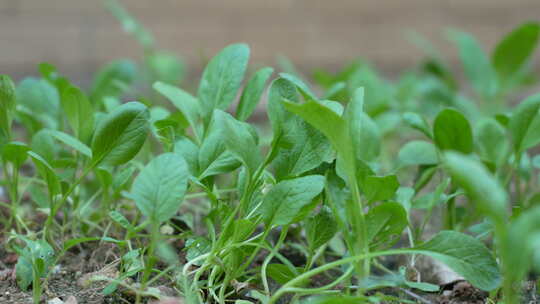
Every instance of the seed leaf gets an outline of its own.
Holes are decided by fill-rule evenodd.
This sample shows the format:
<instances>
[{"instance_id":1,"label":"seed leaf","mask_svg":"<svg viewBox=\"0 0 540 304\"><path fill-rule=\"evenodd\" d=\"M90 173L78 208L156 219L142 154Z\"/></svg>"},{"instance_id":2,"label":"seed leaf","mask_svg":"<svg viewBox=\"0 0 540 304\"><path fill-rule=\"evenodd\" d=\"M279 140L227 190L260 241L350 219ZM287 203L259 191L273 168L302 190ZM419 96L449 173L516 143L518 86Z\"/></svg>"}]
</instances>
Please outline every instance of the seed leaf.
<instances>
[{"instance_id":1,"label":"seed leaf","mask_svg":"<svg viewBox=\"0 0 540 304\"><path fill-rule=\"evenodd\" d=\"M410 141L402 147L398 154L399 163L404 166L425 165L432 165L438 163L438 157L436 148L433 144L425 141Z\"/></svg>"},{"instance_id":2,"label":"seed leaf","mask_svg":"<svg viewBox=\"0 0 540 304\"><path fill-rule=\"evenodd\" d=\"M471 153L473 150L473 138L471 128L466 118L459 112L453 109L445 109L438 113L433 126L434 140L438 148L442 150L453 150L465 153Z\"/></svg>"}]
</instances>

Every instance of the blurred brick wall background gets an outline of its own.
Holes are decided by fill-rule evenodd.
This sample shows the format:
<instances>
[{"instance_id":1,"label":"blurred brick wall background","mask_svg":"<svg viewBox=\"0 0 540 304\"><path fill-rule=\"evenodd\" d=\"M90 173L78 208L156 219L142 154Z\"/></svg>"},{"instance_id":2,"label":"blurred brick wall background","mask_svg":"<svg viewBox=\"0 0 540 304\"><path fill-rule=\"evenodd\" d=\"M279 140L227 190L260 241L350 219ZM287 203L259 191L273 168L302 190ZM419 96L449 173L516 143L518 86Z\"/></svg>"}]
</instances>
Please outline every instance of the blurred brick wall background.
<instances>
[{"instance_id":1,"label":"blurred brick wall background","mask_svg":"<svg viewBox=\"0 0 540 304\"><path fill-rule=\"evenodd\" d=\"M205 58L232 42L248 42L252 49L252 63L275 65L276 53L288 56L302 71L321 66L335 69L350 60L359 57L372 61L384 71L391 73L413 65L422 55L422 51L406 40L405 30L415 30L435 43L452 61L456 62L456 51L445 39L444 30L450 26L473 33L490 50L499 37L523 21L540 18L540 0L394 0L380 1L358 0L125 0L120 2L153 33L160 47L182 55L187 62L192 77L197 77ZM36 64L46 61L57 65L61 72L85 85L98 67L105 62L122 57L140 59L142 50L131 37L124 33L120 25L105 8L101 0L0 0L0 73L7 73L18 79L23 75L36 74Z\"/></svg>"}]
</instances>

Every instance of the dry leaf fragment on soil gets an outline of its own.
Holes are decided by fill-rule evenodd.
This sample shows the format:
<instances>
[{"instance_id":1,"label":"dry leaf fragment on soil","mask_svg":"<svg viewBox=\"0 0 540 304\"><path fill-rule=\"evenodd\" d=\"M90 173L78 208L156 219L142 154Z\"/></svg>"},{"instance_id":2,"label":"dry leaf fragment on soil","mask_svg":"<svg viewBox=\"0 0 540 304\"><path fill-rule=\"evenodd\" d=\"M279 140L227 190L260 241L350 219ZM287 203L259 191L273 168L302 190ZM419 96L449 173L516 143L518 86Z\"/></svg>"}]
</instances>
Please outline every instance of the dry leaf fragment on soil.
<instances>
[{"instance_id":1,"label":"dry leaf fragment on soil","mask_svg":"<svg viewBox=\"0 0 540 304\"><path fill-rule=\"evenodd\" d=\"M182 298L172 297L167 297L159 300L154 301L150 301L149 304L183 304L185 303L183 299Z\"/></svg>"}]
</instances>

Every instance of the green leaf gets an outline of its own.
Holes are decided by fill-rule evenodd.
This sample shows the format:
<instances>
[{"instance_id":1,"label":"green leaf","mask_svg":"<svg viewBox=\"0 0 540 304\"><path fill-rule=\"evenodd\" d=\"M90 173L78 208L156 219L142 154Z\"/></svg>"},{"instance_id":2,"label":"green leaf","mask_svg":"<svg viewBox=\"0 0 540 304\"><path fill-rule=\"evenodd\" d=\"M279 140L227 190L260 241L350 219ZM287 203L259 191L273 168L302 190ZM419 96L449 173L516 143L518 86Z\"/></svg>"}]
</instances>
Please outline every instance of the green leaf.
<instances>
[{"instance_id":1,"label":"green leaf","mask_svg":"<svg viewBox=\"0 0 540 304\"><path fill-rule=\"evenodd\" d=\"M298 88L303 97L308 100L318 100L318 99L314 93L312 93L308 86L300 79L296 76L292 74L286 73L279 73L280 77L287 80L288 81Z\"/></svg>"},{"instance_id":2,"label":"green leaf","mask_svg":"<svg viewBox=\"0 0 540 304\"><path fill-rule=\"evenodd\" d=\"M263 216L265 222L269 227L290 224L295 218L304 206L310 204L315 197L321 193L324 187L324 177L319 175L310 175L280 182L271 188L271 190L264 196L263 201L260 207L260 212Z\"/></svg>"},{"instance_id":3,"label":"green leaf","mask_svg":"<svg viewBox=\"0 0 540 304\"><path fill-rule=\"evenodd\" d=\"M199 147L195 144L187 137L182 137L174 143L174 147L173 151L181 155L184 159L188 165L190 173L194 176L198 176L199 172L199 165L198 161L199 153Z\"/></svg>"},{"instance_id":4,"label":"green leaf","mask_svg":"<svg viewBox=\"0 0 540 304\"><path fill-rule=\"evenodd\" d=\"M93 156L92 162L95 164L118 165L127 162L135 156L143 145L149 130L149 112L146 106L138 102L129 102L116 108L99 122L95 132L91 147Z\"/></svg>"},{"instance_id":5,"label":"green leaf","mask_svg":"<svg viewBox=\"0 0 540 304\"><path fill-rule=\"evenodd\" d=\"M297 104L292 102L284 101L284 105L286 109L298 115L324 134L330 141L344 161L345 167L348 171L348 176L355 176L355 156L349 133L349 129L346 121L335 112L329 108L315 101L310 101L303 104Z\"/></svg>"},{"instance_id":6,"label":"green leaf","mask_svg":"<svg viewBox=\"0 0 540 304\"><path fill-rule=\"evenodd\" d=\"M56 87L44 80L35 78L26 78L20 82L16 90L16 94L17 104L24 107L30 111L41 123L53 129L56 129L59 110L60 99Z\"/></svg>"},{"instance_id":7,"label":"green leaf","mask_svg":"<svg viewBox=\"0 0 540 304\"><path fill-rule=\"evenodd\" d=\"M399 183L397 179L396 175L389 175L385 176L368 176L363 182L361 187L365 195L367 201L370 202L386 200L393 198L396 192L399 187Z\"/></svg>"},{"instance_id":8,"label":"green leaf","mask_svg":"<svg viewBox=\"0 0 540 304\"><path fill-rule=\"evenodd\" d=\"M319 166L323 161L327 161L331 159L333 153L330 143L324 135L299 117L295 117L284 124L284 128L287 130L280 139L283 144L280 148L273 162L273 166L275 170L275 175L278 180L289 177L296 177Z\"/></svg>"},{"instance_id":9,"label":"green leaf","mask_svg":"<svg viewBox=\"0 0 540 304\"><path fill-rule=\"evenodd\" d=\"M16 103L15 85L9 76L5 75L0 75L0 139L1 141L2 137L9 141L11 131L11 125L15 109ZM0 142L0 146L3 144Z\"/></svg>"},{"instance_id":10,"label":"green leaf","mask_svg":"<svg viewBox=\"0 0 540 304\"><path fill-rule=\"evenodd\" d=\"M226 110L236 97L245 73L250 55L250 51L248 46L244 44L232 44L225 48L210 60L203 73L197 94L202 106L203 115L208 118L214 109Z\"/></svg>"},{"instance_id":11,"label":"green leaf","mask_svg":"<svg viewBox=\"0 0 540 304\"><path fill-rule=\"evenodd\" d=\"M471 153L473 150L473 138L471 128L466 118L459 112L453 109L444 109L439 113L435 119L433 129L435 143L440 150L455 150L464 153Z\"/></svg>"},{"instance_id":12,"label":"green leaf","mask_svg":"<svg viewBox=\"0 0 540 304\"><path fill-rule=\"evenodd\" d=\"M160 223L166 221L176 214L186 192L189 173L187 165L185 161L180 155L173 153L164 153L155 158L147 164L136 178L133 184L130 198L134 199L137 206L143 215L147 216L152 223Z\"/></svg>"},{"instance_id":13,"label":"green leaf","mask_svg":"<svg viewBox=\"0 0 540 304\"><path fill-rule=\"evenodd\" d=\"M298 276L298 273L293 272L289 267L283 264L279 264L275 263L276 264L268 264L266 271L268 276L273 279L273 280L279 284L283 285L290 281ZM298 284L300 286L305 285L308 283L309 279L307 280Z\"/></svg>"},{"instance_id":14,"label":"green leaf","mask_svg":"<svg viewBox=\"0 0 540 304\"><path fill-rule=\"evenodd\" d=\"M83 142L88 142L93 132L94 124L93 108L85 94L78 88L73 86L69 86L63 90L60 99L63 110L70 125L76 136Z\"/></svg>"},{"instance_id":15,"label":"green leaf","mask_svg":"<svg viewBox=\"0 0 540 304\"><path fill-rule=\"evenodd\" d=\"M502 78L508 78L520 70L524 63L530 58L537 46L537 44L540 34L540 24L536 22L528 22L521 25L505 36L497 45L492 55L493 66Z\"/></svg>"},{"instance_id":16,"label":"green leaf","mask_svg":"<svg viewBox=\"0 0 540 304\"><path fill-rule=\"evenodd\" d=\"M27 153L30 149L25 143L19 142L9 142L2 147L2 157L5 161L13 163L15 170L18 170L26 160L28 156Z\"/></svg>"},{"instance_id":17,"label":"green leaf","mask_svg":"<svg viewBox=\"0 0 540 304\"><path fill-rule=\"evenodd\" d=\"M461 154L453 152L446 152L443 158L443 164L455 183L462 187L473 202L481 212L491 217L496 222L501 222L505 220L507 212L507 195L503 187L488 171L482 164L476 161L471 158Z\"/></svg>"},{"instance_id":18,"label":"green leaf","mask_svg":"<svg viewBox=\"0 0 540 304\"><path fill-rule=\"evenodd\" d=\"M177 87L161 82L157 82L153 84L153 88L167 98L177 109L181 111L188 121L193 130L199 137L202 136L202 130L196 126L200 118L200 107L198 102L196 98L187 92Z\"/></svg>"},{"instance_id":19,"label":"green leaf","mask_svg":"<svg viewBox=\"0 0 540 304\"><path fill-rule=\"evenodd\" d=\"M54 250L46 241L42 240L35 241L27 239L24 239L26 246L23 250L21 255L18 260L15 270L18 284L21 289L26 290L33 280L37 280L41 278L45 277L54 260ZM38 277L34 277L34 273L33 268L36 267Z\"/></svg>"},{"instance_id":20,"label":"green leaf","mask_svg":"<svg viewBox=\"0 0 540 304\"><path fill-rule=\"evenodd\" d=\"M309 250L313 252L331 240L336 233L338 229L337 223L331 211L328 207L324 207L314 216L308 218L305 222L306 237L309 245Z\"/></svg>"},{"instance_id":21,"label":"green leaf","mask_svg":"<svg viewBox=\"0 0 540 304\"><path fill-rule=\"evenodd\" d=\"M380 154L380 133L378 127L368 115L363 111L364 95L363 87L356 90L352 100L349 104L345 115L348 122L351 139L355 152L356 158L368 162L373 161Z\"/></svg>"},{"instance_id":22,"label":"green leaf","mask_svg":"<svg viewBox=\"0 0 540 304\"><path fill-rule=\"evenodd\" d=\"M537 250L538 243L537 239L540 231L540 207L537 206L530 209L523 213L510 224L507 238L501 253L504 262L509 264L506 268L510 270L504 275L509 277L511 282L520 282L528 272L532 263L532 258Z\"/></svg>"},{"instance_id":23,"label":"green leaf","mask_svg":"<svg viewBox=\"0 0 540 304\"><path fill-rule=\"evenodd\" d=\"M413 112L407 112L403 114L403 120L411 127L421 132L429 138L433 138L433 135L430 127L428 123L425 118L418 114Z\"/></svg>"},{"instance_id":24,"label":"green leaf","mask_svg":"<svg viewBox=\"0 0 540 304\"><path fill-rule=\"evenodd\" d=\"M403 231L408 226L407 212L400 203L393 202L386 202L370 209L366 216L366 223L368 239L371 246L378 247L384 245L389 247L398 241Z\"/></svg>"},{"instance_id":25,"label":"green leaf","mask_svg":"<svg viewBox=\"0 0 540 304\"><path fill-rule=\"evenodd\" d=\"M161 51L155 51L151 53L146 55L145 62L148 67L153 79L166 83L175 85L181 82L185 75L186 68L184 62L177 56L173 53L166 52L159 50Z\"/></svg>"},{"instance_id":26,"label":"green leaf","mask_svg":"<svg viewBox=\"0 0 540 304\"><path fill-rule=\"evenodd\" d=\"M248 124L237 120L229 114L219 110L214 110L214 119L217 120L223 131L224 142L228 150L232 152L246 167L252 175L257 169L262 161L261 154L258 147L256 138L255 138L250 130L251 126Z\"/></svg>"},{"instance_id":27,"label":"green leaf","mask_svg":"<svg viewBox=\"0 0 540 304\"><path fill-rule=\"evenodd\" d=\"M203 179L210 176L219 174L229 172L237 168L241 164L231 152L226 149L226 144L224 138L222 126L213 119L212 119L208 128L207 134L199 150L198 157L198 166L200 172L198 178Z\"/></svg>"},{"instance_id":28,"label":"green leaf","mask_svg":"<svg viewBox=\"0 0 540 304\"><path fill-rule=\"evenodd\" d=\"M297 102L299 98L296 88L290 81L282 78L273 80L270 86L268 95L267 114L275 137L278 137L282 132L284 128L285 123L294 117L294 115L286 110L281 100L286 100L294 102ZM283 132L286 134L289 132Z\"/></svg>"},{"instance_id":29,"label":"green leaf","mask_svg":"<svg viewBox=\"0 0 540 304\"><path fill-rule=\"evenodd\" d=\"M489 291L499 287L501 280L501 276L498 265L492 254L481 241L471 236L453 231L443 231L435 235L432 239L425 243L412 249L412 251L426 255L436 259L444 263L457 273L462 276L475 287L484 290Z\"/></svg>"},{"instance_id":30,"label":"green leaf","mask_svg":"<svg viewBox=\"0 0 540 304\"><path fill-rule=\"evenodd\" d=\"M273 69L269 67L265 67L257 71L248 82L244 90L240 99L238 107L236 111L236 116L238 120L243 121L250 117L259 102L264 91L265 85L268 80L273 73Z\"/></svg>"},{"instance_id":31,"label":"green leaf","mask_svg":"<svg viewBox=\"0 0 540 304\"><path fill-rule=\"evenodd\" d=\"M63 132L55 130L51 130L50 133L51 135L63 143L69 146L84 155L90 158L92 157L92 152L90 148L83 143L79 141L79 140L72 136Z\"/></svg>"},{"instance_id":32,"label":"green leaf","mask_svg":"<svg viewBox=\"0 0 540 304\"><path fill-rule=\"evenodd\" d=\"M355 304L372 303L367 298L363 297L354 296L340 295L316 295L318 296L313 296L301 301L300 304Z\"/></svg>"},{"instance_id":33,"label":"green leaf","mask_svg":"<svg viewBox=\"0 0 540 304\"><path fill-rule=\"evenodd\" d=\"M534 128L538 125L540 105L540 94L536 94L528 97L515 108L510 119L508 128L512 137L514 145L514 149L517 154L529 148L534 146L540 142L540 132L538 128Z\"/></svg>"},{"instance_id":34,"label":"green leaf","mask_svg":"<svg viewBox=\"0 0 540 304\"><path fill-rule=\"evenodd\" d=\"M52 168L50 164L38 154L32 151L28 151L27 153L31 158L34 163L39 174L46 182L48 188L49 194L50 199L55 195L60 193L61 191L59 178Z\"/></svg>"},{"instance_id":35,"label":"green leaf","mask_svg":"<svg viewBox=\"0 0 540 304\"><path fill-rule=\"evenodd\" d=\"M506 136L506 129L498 123L495 119L485 119L478 123L476 127L476 134L475 141L477 144L479 154L483 159L492 163L498 167L503 164L505 158L510 148L509 142Z\"/></svg>"},{"instance_id":36,"label":"green leaf","mask_svg":"<svg viewBox=\"0 0 540 304\"><path fill-rule=\"evenodd\" d=\"M432 143L424 141L411 141L401 148L398 154L398 159L400 164L405 166L426 165L433 165L438 163L438 158L437 151L435 147Z\"/></svg>"},{"instance_id":37,"label":"green leaf","mask_svg":"<svg viewBox=\"0 0 540 304\"><path fill-rule=\"evenodd\" d=\"M459 56L462 63L465 74L474 89L482 98L487 99L494 96L498 90L497 76L491 63L479 44L473 36L464 32L452 31L450 34L450 38L457 44L459 51Z\"/></svg>"}]
</instances>

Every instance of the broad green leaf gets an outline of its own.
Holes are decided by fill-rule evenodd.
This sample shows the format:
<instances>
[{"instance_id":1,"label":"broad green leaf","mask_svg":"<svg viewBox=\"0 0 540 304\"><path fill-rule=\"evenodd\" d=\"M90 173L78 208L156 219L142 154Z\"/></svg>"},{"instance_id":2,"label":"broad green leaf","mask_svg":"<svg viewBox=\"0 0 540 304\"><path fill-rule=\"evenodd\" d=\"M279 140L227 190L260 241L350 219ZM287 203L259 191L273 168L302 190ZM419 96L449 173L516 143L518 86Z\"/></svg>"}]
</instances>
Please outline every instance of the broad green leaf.
<instances>
[{"instance_id":1,"label":"broad green leaf","mask_svg":"<svg viewBox=\"0 0 540 304\"><path fill-rule=\"evenodd\" d=\"M54 86L45 80L33 78L26 78L20 82L16 90L16 94L17 104L24 107L32 113L33 117L48 127L55 129L57 125L57 120L59 117L59 110L60 100L58 91Z\"/></svg>"},{"instance_id":2,"label":"broad green leaf","mask_svg":"<svg viewBox=\"0 0 540 304\"><path fill-rule=\"evenodd\" d=\"M258 147L257 141L250 130L251 126L248 124L237 120L229 114L219 110L214 110L214 116L224 133L222 133L226 147L230 151L248 168L252 175L257 169L262 161L261 154Z\"/></svg>"},{"instance_id":3,"label":"broad green leaf","mask_svg":"<svg viewBox=\"0 0 540 304\"><path fill-rule=\"evenodd\" d=\"M284 79L285 79L296 86L297 87L304 98L310 100L318 100L318 99L314 93L312 93L308 86L300 79L294 75L292 74L284 73L280 73L279 76Z\"/></svg>"},{"instance_id":4,"label":"broad green leaf","mask_svg":"<svg viewBox=\"0 0 540 304\"><path fill-rule=\"evenodd\" d=\"M438 163L438 158L437 151L435 147L432 143L418 140L409 142L404 146L400 150L398 154L399 165L409 166L422 165L433 165Z\"/></svg>"},{"instance_id":5,"label":"broad green leaf","mask_svg":"<svg viewBox=\"0 0 540 304\"><path fill-rule=\"evenodd\" d=\"M25 143L19 142L10 142L1 147L2 157L5 161L13 163L15 170L18 170L26 160L28 156L27 153L30 149Z\"/></svg>"},{"instance_id":6,"label":"broad green leaf","mask_svg":"<svg viewBox=\"0 0 540 304\"><path fill-rule=\"evenodd\" d=\"M60 182L59 178L49 163L43 158L38 154L32 151L28 151L27 153L31 158L35 165L39 175L45 180L48 188L49 194L50 199L55 195L60 193L61 189L60 186Z\"/></svg>"},{"instance_id":7,"label":"broad green leaf","mask_svg":"<svg viewBox=\"0 0 540 304\"><path fill-rule=\"evenodd\" d=\"M386 202L370 209L366 216L366 224L368 239L370 243L370 246L377 247L383 245L388 247L396 243L399 239L401 234L408 224L407 212L400 203L393 202Z\"/></svg>"},{"instance_id":8,"label":"broad green leaf","mask_svg":"<svg viewBox=\"0 0 540 304\"><path fill-rule=\"evenodd\" d=\"M93 164L119 165L128 161L136 155L144 143L149 129L148 118L149 120L149 112L146 106L138 102L130 102L120 106L115 109L100 121L95 131L91 146L93 157Z\"/></svg>"},{"instance_id":9,"label":"broad green leaf","mask_svg":"<svg viewBox=\"0 0 540 304\"><path fill-rule=\"evenodd\" d=\"M293 272L289 267L283 264L279 264L275 263L276 264L268 264L266 271L267 275L279 284L283 285L290 281L298 276L298 273ZM299 286L305 285L309 282L308 278L307 280L298 284Z\"/></svg>"},{"instance_id":10,"label":"broad green leaf","mask_svg":"<svg viewBox=\"0 0 540 304\"><path fill-rule=\"evenodd\" d=\"M423 117L416 113L412 112L407 112L403 114L403 120L411 127L421 132L429 138L433 138L433 135L430 127L427 121Z\"/></svg>"},{"instance_id":11,"label":"broad green leaf","mask_svg":"<svg viewBox=\"0 0 540 304\"><path fill-rule=\"evenodd\" d=\"M427 242L410 250L410 251L426 255L436 259L444 263L457 273L463 277L474 286L480 289L488 291L493 290L499 286L501 281L501 276L497 262L488 248L479 240L471 236L461 233L453 231L441 231Z\"/></svg>"},{"instance_id":12,"label":"broad green leaf","mask_svg":"<svg viewBox=\"0 0 540 304\"><path fill-rule=\"evenodd\" d=\"M268 66L257 71L248 82L243 92L239 102L238 107L236 111L236 116L238 120L243 121L250 117L253 112L256 108L263 94L266 83L272 74L274 70Z\"/></svg>"},{"instance_id":13,"label":"broad green leaf","mask_svg":"<svg viewBox=\"0 0 540 304\"><path fill-rule=\"evenodd\" d=\"M11 124L13 117L16 104L15 86L13 82L9 76L5 75L0 75L0 138L1 141L3 137L8 141L10 136L11 130ZM0 146L3 144L0 140Z\"/></svg>"},{"instance_id":14,"label":"broad green leaf","mask_svg":"<svg viewBox=\"0 0 540 304\"><path fill-rule=\"evenodd\" d=\"M186 241L185 246L187 249L186 260L190 261L196 258L201 255L208 253L212 249L212 244L207 238L201 237L197 237L195 238L191 238ZM194 265L202 265L203 261L199 261L194 263Z\"/></svg>"},{"instance_id":15,"label":"broad green leaf","mask_svg":"<svg viewBox=\"0 0 540 304\"><path fill-rule=\"evenodd\" d=\"M15 268L18 286L25 291L34 279L35 280L45 277L54 260L54 250L46 241L42 240L35 241L27 239L24 239L26 243L26 247L24 248ZM33 267L36 267L38 278L34 278Z\"/></svg>"},{"instance_id":16,"label":"broad green leaf","mask_svg":"<svg viewBox=\"0 0 540 304\"><path fill-rule=\"evenodd\" d=\"M94 124L93 108L85 94L78 88L73 86L69 86L63 90L60 99L63 110L70 125L75 135L83 142L88 142L92 135Z\"/></svg>"},{"instance_id":17,"label":"broad green leaf","mask_svg":"<svg viewBox=\"0 0 540 304\"><path fill-rule=\"evenodd\" d=\"M183 157L187 164L189 168L190 173L194 176L198 176L199 172L199 163L198 159L199 155L199 147L188 138L186 137L182 137L174 143L174 147L173 151L179 154Z\"/></svg>"},{"instance_id":18,"label":"broad green leaf","mask_svg":"<svg viewBox=\"0 0 540 304\"><path fill-rule=\"evenodd\" d=\"M76 138L70 135L60 131L55 130L51 130L50 133L51 135L63 143L69 146L84 155L90 158L92 157L92 152L90 148Z\"/></svg>"},{"instance_id":19,"label":"broad green leaf","mask_svg":"<svg viewBox=\"0 0 540 304\"><path fill-rule=\"evenodd\" d=\"M166 221L176 214L186 192L189 172L186 162L180 155L173 153L166 153L158 156L147 164L136 178L133 184L130 196L135 202L141 213L149 218L151 222L156 224Z\"/></svg>"},{"instance_id":20,"label":"broad green leaf","mask_svg":"<svg viewBox=\"0 0 540 304\"><path fill-rule=\"evenodd\" d=\"M329 242L336 233L338 229L337 223L331 211L328 207L322 207L320 211L315 215L307 219L305 222L306 237L308 242L310 251L313 252L328 242Z\"/></svg>"},{"instance_id":21,"label":"broad green leaf","mask_svg":"<svg viewBox=\"0 0 540 304\"><path fill-rule=\"evenodd\" d=\"M330 141L339 154L343 159L349 176L355 176L355 156L353 147L351 143L349 130L347 122L335 112L329 108L313 100L303 104L298 104L286 101L283 102L286 109L298 115L324 134Z\"/></svg>"},{"instance_id":22,"label":"broad green leaf","mask_svg":"<svg viewBox=\"0 0 540 304\"><path fill-rule=\"evenodd\" d=\"M501 165L509 150L510 146L506 136L506 130L494 119L487 119L481 121L476 127L476 134L475 141L477 144L479 154L483 159L492 163L497 167Z\"/></svg>"},{"instance_id":23,"label":"broad green leaf","mask_svg":"<svg viewBox=\"0 0 540 304\"><path fill-rule=\"evenodd\" d=\"M200 107L197 99L187 92L177 87L161 82L157 82L153 84L153 88L167 98L177 109L181 111L188 121L193 130L197 135L201 136L202 134L201 130L198 128L197 124L200 118Z\"/></svg>"},{"instance_id":24,"label":"broad green leaf","mask_svg":"<svg viewBox=\"0 0 540 304\"><path fill-rule=\"evenodd\" d=\"M496 222L500 222L505 220L507 212L507 200L508 198L503 186L496 180L481 163L465 155L453 152L446 152L443 158L443 164L455 183L463 188L469 197L472 203L474 203L481 212L491 217Z\"/></svg>"},{"instance_id":25,"label":"broad green leaf","mask_svg":"<svg viewBox=\"0 0 540 304\"><path fill-rule=\"evenodd\" d=\"M459 56L462 63L465 74L474 89L482 98L487 99L493 97L496 93L498 88L497 75L491 63L479 44L473 36L464 32L452 31L450 34L451 39L456 43L459 50Z\"/></svg>"},{"instance_id":26,"label":"broad green leaf","mask_svg":"<svg viewBox=\"0 0 540 304\"><path fill-rule=\"evenodd\" d=\"M279 136L283 130L285 122L289 121L294 115L286 110L281 100L286 100L294 102L298 102L299 98L298 93L295 86L289 81L283 78L273 80L270 86L268 96L267 113L275 137ZM288 132L282 132L286 134Z\"/></svg>"},{"instance_id":27,"label":"broad green leaf","mask_svg":"<svg viewBox=\"0 0 540 304\"><path fill-rule=\"evenodd\" d=\"M203 179L209 176L229 172L237 168L241 164L231 152L226 149L222 126L216 122L216 120L212 119L208 128L207 134L203 142L200 147L198 155L199 179Z\"/></svg>"},{"instance_id":28,"label":"broad green leaf","mask_svg":"<svg viewBox=\"0 0 540 304\"><path fill-rule=\"evenodd\" d=\"M456 110L447 108L441 111L435 119L433 129L435 143L440 150L453 150L465 153L471 153L473 150L473 137L470 125L466 118L461 113Z\"/></svg>"},{"instance_id":29,"label":"broad green leaf","mask_svg":"<svg viewBox=\"0 0 540 304\"><path fill-rule=\"evenodd\" d=\"M295 177L300 175L319 166L322 162L331 158L333 152L329 141L324 135L299 117L295 117L284 124L286 131L281 139L283 145L279 150L277 155L273 162L276 178L280 179L288 177Z\"/></svg>"},{"instance_id":30,"label":"broad green leaf","mask_svg":"<svg viewBox=\"0 0 540 304\"><path fill-rule=\"evenodd\" d=\"M395 193L399 187L399 183L397 179L396 175L389 175L385 176L368 176L363 182L361 188L365 195L367 201L371 202L391 199L394 197Z\"/></svg>"},{"instance_id":31,"label":"broad green leaf","mask_svg":"<svg viewBox=\"0 0 540 304\"><path fill-rule=\"evenodd\" d=\"M31 150L40 155L49 162L53 162L55 160L57 152L59 151L59 148L51 134L49 129L42 129L33 135L31 142Z\"/></svg>"},{"instance_id":32,"label":"broad green leaf","mask_svg":"<svg viewBox=\"0 0 540 304\"><path fill-rule=\"evenodd\" d=\"M533 126L537 126L537 122L539 118L540 102L540 94L536 94L528 97L515 108L510 119L508 127L513 140L515 153L519 153L539 143L540 141L540 130L539 130Z\"/></svg>"},{"instance_id":33,"label":"broad green leaf","mask_svg":"<svg viewBox=\"0 0 540 304\"><path fill-rule=\"evenodd\" d=\"M315 197L321 193L324 187L324 177L319 175L311 175L303 177L282 181L272 187L268 193L264 196L263 201L260 207L260 212L263 216L265 222L269 227L290 224L295 218L304 206L310 204Z\"/></svg>"},{"instance_id":34,"label":"broad green leaf","mask_svg":"<svg viewBox=\"0 0 540 304\"><path fill-rule=\"evenodd\" d=\"M537 22L528 22L521 25L505 36L498 44L494 50L492 57L493 66L502 78L508 78L517 72L530 57L536 48L540 33L540 24Z\"/></svg>"},{"instance_id":35,"label":"broad green leaf","mask_svg":"<svg viewBox=\"0 0 540 304\"><path fill-rule=\"evenodd\" d=\"M232 44L220 51L215 57L210 60L203 73L199 86L197 95L201 104L204 117L209 117L214 109L226 110L236 97L245 73L250 55L250 51L248 46L244 44Z\"/></svg>"}]
</instances>

